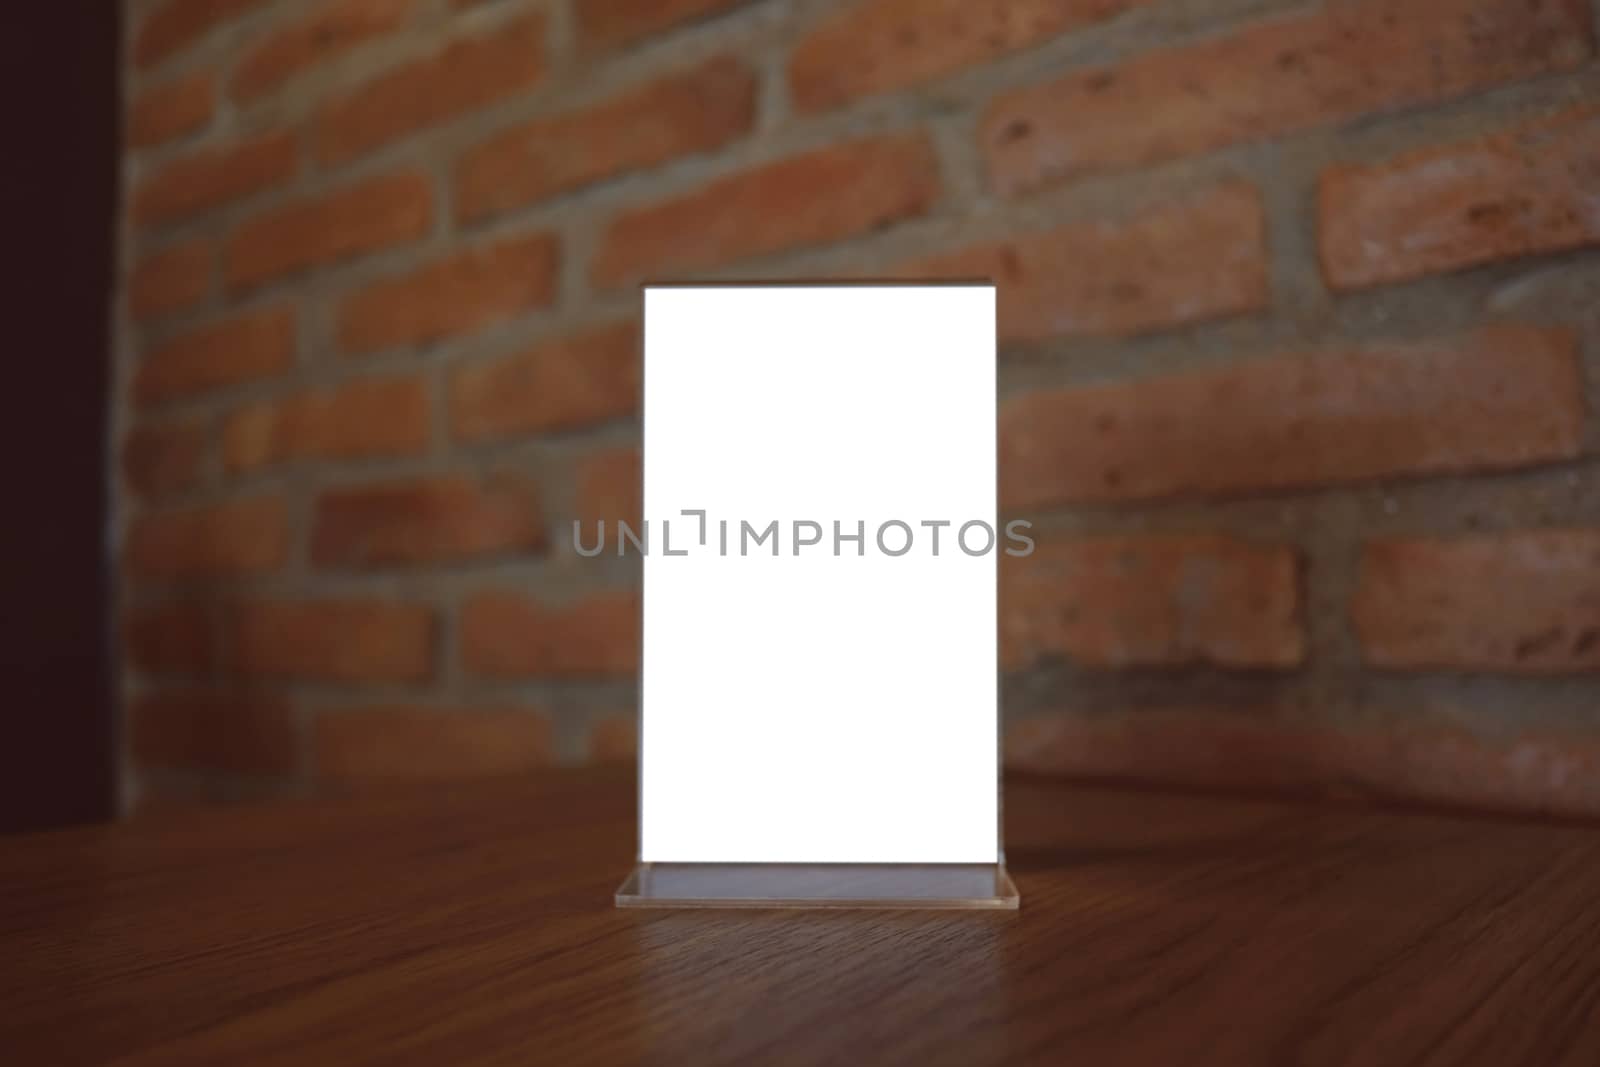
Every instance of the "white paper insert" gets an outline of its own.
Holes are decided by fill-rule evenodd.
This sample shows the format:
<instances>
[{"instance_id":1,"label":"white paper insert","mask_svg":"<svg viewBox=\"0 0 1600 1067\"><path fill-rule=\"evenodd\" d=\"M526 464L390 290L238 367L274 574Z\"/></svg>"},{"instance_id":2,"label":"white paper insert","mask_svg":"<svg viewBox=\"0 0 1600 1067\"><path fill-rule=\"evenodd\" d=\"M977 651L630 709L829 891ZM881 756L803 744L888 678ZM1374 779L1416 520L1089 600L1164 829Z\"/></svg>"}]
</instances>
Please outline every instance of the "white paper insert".
<instances>
[{"instance_id":1,"label":"white paper insert","mask_svg":"<svg viewBox=\"0 0 1600 1067\"><path fill-rule=\"evenodd\" d=\"M641 761L641 859L648 862L992 863L998 859L996 573L1006 534L996 522L995 383L995 290L989 286L818 286L655 287L645 290L644 511L650 539L644 566ZM957 542L962 527L976 521L994 532L994 544L971 556ZM966 548L984 549L988 535L968 525Z\"/></svg>"}]
</instances>

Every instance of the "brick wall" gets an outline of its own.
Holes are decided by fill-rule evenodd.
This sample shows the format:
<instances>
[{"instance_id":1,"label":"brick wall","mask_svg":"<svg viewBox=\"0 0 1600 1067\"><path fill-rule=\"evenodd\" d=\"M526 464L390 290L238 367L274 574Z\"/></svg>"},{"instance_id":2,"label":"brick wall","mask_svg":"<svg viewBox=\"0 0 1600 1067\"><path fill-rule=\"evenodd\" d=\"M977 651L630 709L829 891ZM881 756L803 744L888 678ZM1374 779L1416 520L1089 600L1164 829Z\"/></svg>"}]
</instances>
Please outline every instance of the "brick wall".
<instances>
[{"instance_id":1,"label":"brick wall","mask_svg":"<svg viewBox=\"0 0 1600 1067\"><path fill-rule=\"evenodd\" d=\"M639 279L990 275L1001 284L1003 509L1039 524L1041 551L1002 573L1007 756L1016 768L1197 785L1390 794L1431 801L1600 814L1600 80L1591 0L1016 0L806 0L128 0L126 166L114 425L127 756L142 797L250 795L347 783L509 772L630 752L638 563L576 558L567 532L572 518L636 514Z\"/></svg>"}]
</instances>

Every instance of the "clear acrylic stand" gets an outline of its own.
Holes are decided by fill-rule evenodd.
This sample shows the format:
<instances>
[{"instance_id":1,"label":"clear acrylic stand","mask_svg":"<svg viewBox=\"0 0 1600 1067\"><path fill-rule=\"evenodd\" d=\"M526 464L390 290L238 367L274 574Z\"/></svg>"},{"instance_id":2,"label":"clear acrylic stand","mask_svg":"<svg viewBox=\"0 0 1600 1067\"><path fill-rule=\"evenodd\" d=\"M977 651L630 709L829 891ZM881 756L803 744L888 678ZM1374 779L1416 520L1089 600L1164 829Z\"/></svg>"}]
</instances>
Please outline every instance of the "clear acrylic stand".
<instances>
[{"instance_id":1,"label":"clear acrylic stand","mask_svg":"<svg viewBox=\"0 0 1600 1067\"><path fill-rule=\"evenodd\" d=\"M615 899L617 907L734 908L819 908L1017 910L1020 897L1003 863L989 864L724 864L640 863L617 890Z\"/></svg>"},{"instance_id":2,"label":"clear acrylic stand","mask_svg":"<svg viewBox=\"0 0 1600 1067\"><path fill-rule=\"evenodd\" d=\"M663 474L673 474L672 457L697 454L671 435L676 426L692 442L704 434L717 409L702 396L673 390L670 376L655 377L651 367L697 366L711 354L736 353L746 387L756 380L743 340L768 338L792 314L791 322L848 323L864 337L892 338L898 346L863 340L861 346L875 352L902 352L916 365L906 373L921 373L930 362L946 368L936 380L946 383L947 397L936 390L918 405L905 407L898 383L881 410L898 412L905 422L904 441L935 441L980 457L992 449L994 433L994 285L988 281L917 283L744 283L645 287L642 498L647 519L673 515L680 497L706 510L733 491L713 479L710 484L725 496L690 496L670 479L662 490ZM636 867L614 894L617 908L822 908L1016 910L1020 896L1005 867L1000 821L1000 761L998 723L992 721L996 828L991 851L986 828L981 829L982 845L940 848L941 835L956 841L973 841L973 824L945 823L941 809L919 803L913 794L899 798L923 816L921 837L893 841L908 847L858 850L805 847L755 850L788 858L831 854L872 859L891 854L913 861L933 856L967 859L995 856L996 862L676 862L682 856L744 858L752 853L747 849L697 848L648 851L641 844ZM998 511L994 499L997 477L993 468L956 477L950 472L965 467L940 465L936 482L941 488L927 514L942 516L955 500L955 513L993 519ZM926 765L942 774L952 749L958 753L954 795L970 801L988 792L986 742L961 743L969 735L956 730L953 743ZM821 449L820 439L809 424L785 437L781 419L767 446L778 449L779 465L820 462L831 471L851 469ZM807 379L796 379L793 368L774 356L772 378L777 385L754 396L783 394L790 408L810 420L841 385L822 376L808 386L825 398L814 407L789 398ZM652 739L645 729L643 703L651 658L642 654L639 722L639 785L641 837L646 826L644 761ZM815 818L816 825L834 827L861 816L860 810L842 810L838 803L796 813L791 801L789 827ZM802 364L815 369L817 351L831 352L842 363L851 359L853 338L835 338L827 330L819 327ZM995 651L981 635L967 635L976 672L994 671L992 684L999 688L994 662L982 662ZM652 568L675 565L664 556L686 556L680 540L680 551L644 555L644 606L652 599ZM701 827L719 818L715 798L684 815L680 806L677 826ZM952 702L951 710L977 716L980 702L998 719L998 693L992 706L986 698ZM657 606L655 617L643 610L643 643L646 650L661 631L651 629L652 616L662 621L664 609ZM670 636L702 630L674 615L666 632ZM865 295L881 302L882 316L874 319L859 291L876 288L885 292ZM958 612L960 619L983 619L982 609L995 610L992 598L975 610ZM885 388L883 375L868 382L851 379L854 389ZM685 662L660 652L657 666L699 662L693 653ZM722 801L737 806L741 795L738 788L720 789ZM955 421L934 422L927 412L955 412ZM863 742L859 734L837 738L840 749ZM871 440L884 436L883 418L874 418ZM993 598L996 574L989 572L987 596ZM970 581L955 587L970 596L975 586ZM827 778L819 774L814 788L828 790ZM708 545L705 526L700 527L698 546ZM945 494L951 486L967 486L966 493ZM893 796L892 778L878 792ZM891 819L882 833L891 839L895 832ZM750 448L754 439L747 433L737 438ZM662 499L652 503L652 478ZM984 796L980 828L990 809ZM714 787L699 792L717 798L720 790ZM761 624L742 615L745 628ZM659 862L661 855L674 856L674 862ZM705 522L709 511L701 510L695 513ZM691 481L697 495L705 488ZM934 728L919 719L919 728ZM805 441L803 455L796 441ZM736 428L747 424L733 419Z\"/></svg>"}]
</instances>

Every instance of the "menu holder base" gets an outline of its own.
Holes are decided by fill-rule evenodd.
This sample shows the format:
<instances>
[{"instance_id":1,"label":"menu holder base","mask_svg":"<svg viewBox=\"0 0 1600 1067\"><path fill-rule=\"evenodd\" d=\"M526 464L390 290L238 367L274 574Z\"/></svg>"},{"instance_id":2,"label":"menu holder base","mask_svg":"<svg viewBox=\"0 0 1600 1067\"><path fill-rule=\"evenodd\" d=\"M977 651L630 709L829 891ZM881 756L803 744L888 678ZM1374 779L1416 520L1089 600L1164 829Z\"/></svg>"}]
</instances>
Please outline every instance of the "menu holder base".
<instances>
[{"instance_id":1,"label":"menu holder base","mask_svg":"<svg viewBox=\"0 0 1600 1067\"><path fill-rule=\"evenodd\" d=\"M988 864L898 864L674 863L639 863L614 894L618 908L780 908L1018 910L1020 896L1003 862Z\"/></svg>"}]
</instances>

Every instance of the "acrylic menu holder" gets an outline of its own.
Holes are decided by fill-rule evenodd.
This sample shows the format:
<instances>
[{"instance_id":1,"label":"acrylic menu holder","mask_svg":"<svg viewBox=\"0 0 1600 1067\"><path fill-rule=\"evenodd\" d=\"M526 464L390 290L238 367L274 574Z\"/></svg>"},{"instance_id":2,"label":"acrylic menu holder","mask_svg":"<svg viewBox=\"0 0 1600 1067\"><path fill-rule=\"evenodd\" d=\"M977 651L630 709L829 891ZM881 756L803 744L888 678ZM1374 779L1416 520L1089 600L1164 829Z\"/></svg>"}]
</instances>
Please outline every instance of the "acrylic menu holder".
<instances>
[{"instance_id":1,"label":"acrylic menu holder","mask_svg":"<svg viewBox=\"0 0 1600 1067\"><path fill-rule=\"evenodd\" d=\"M1005 868L1000 825L997 635L997 557L1022 545L997 524L995 417L995 290L989 283L789 283L646 287L644 328L644 528L630 546L644 554L639 724L639 849L637 865L615 894L618 907L770 907L1016 909L1020 898Z\"/></svg>"}]
</instances>

